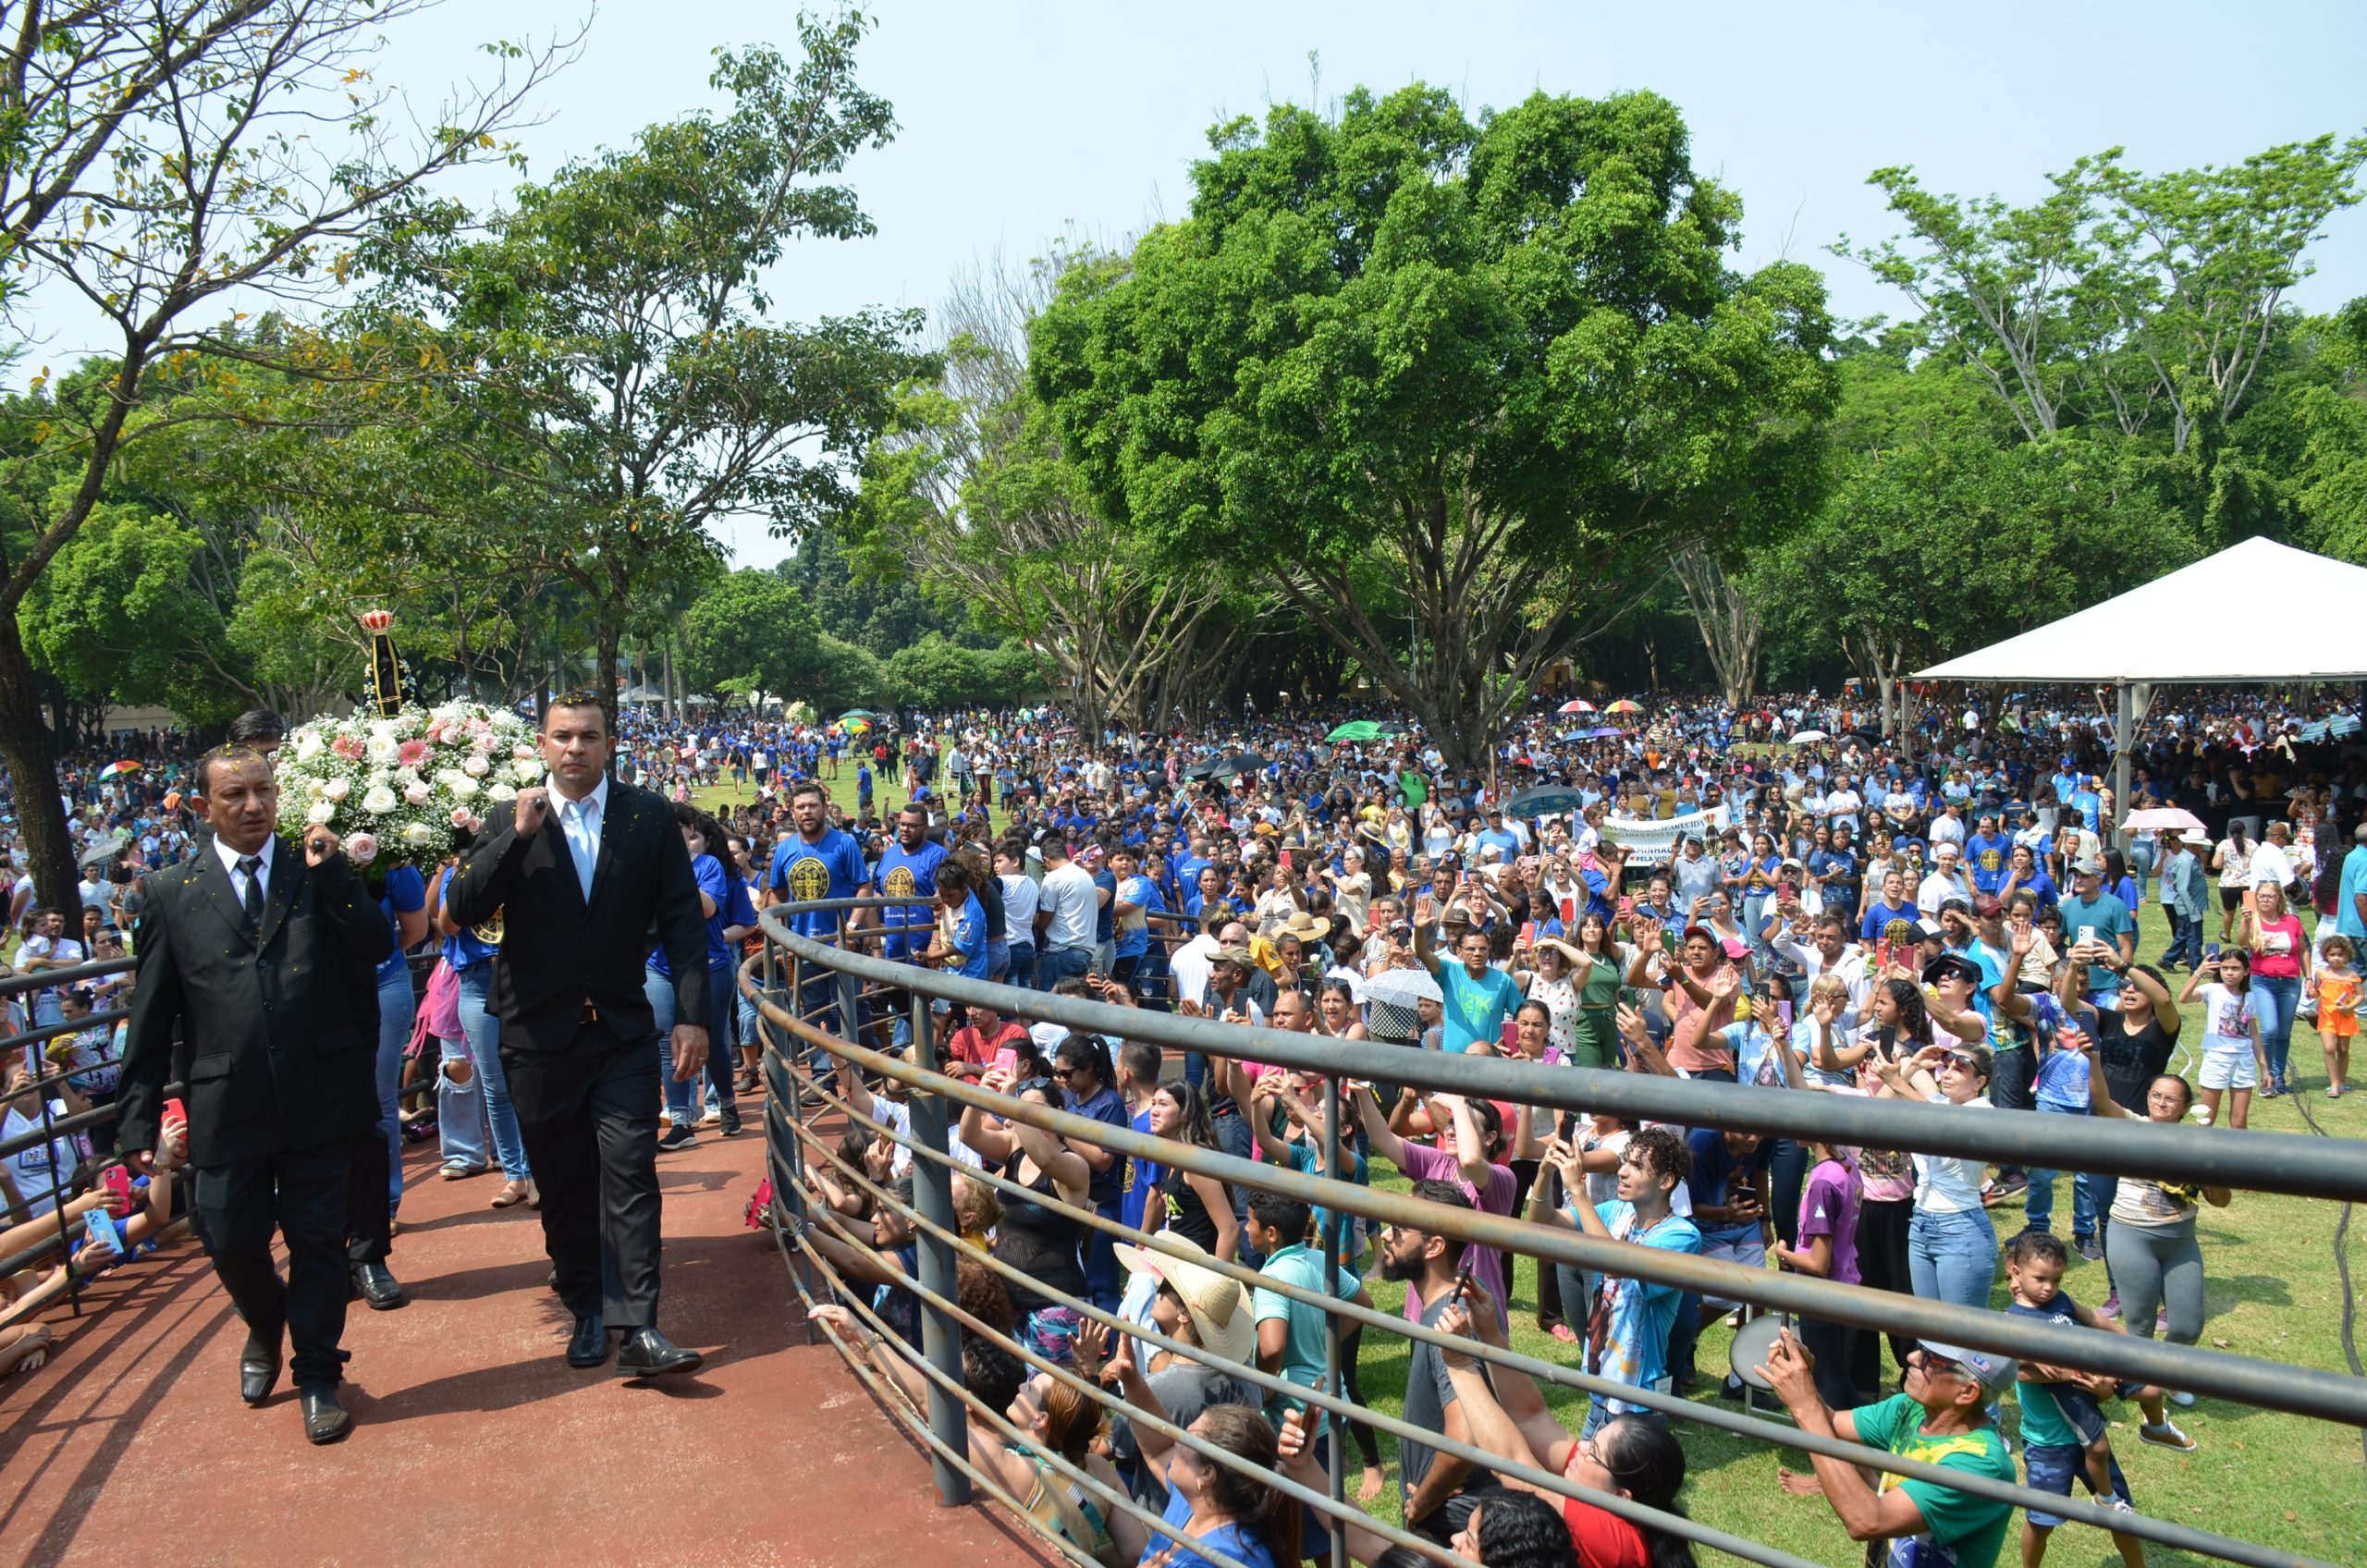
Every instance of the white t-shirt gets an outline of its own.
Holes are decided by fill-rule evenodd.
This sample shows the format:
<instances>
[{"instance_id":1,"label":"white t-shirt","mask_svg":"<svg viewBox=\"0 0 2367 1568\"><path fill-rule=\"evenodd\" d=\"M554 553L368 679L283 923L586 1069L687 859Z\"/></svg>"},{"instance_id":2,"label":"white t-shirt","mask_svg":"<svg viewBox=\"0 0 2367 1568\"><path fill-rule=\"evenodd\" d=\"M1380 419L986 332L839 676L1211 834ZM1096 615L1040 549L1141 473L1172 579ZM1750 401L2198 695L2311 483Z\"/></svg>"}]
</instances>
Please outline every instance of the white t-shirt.
<instances>
[{"instance_id":1,"label":"white t-shirt","mask_svg":"<svg viewBox=\"0 0 2367 1568\"><path fill-rule=\"evenodd\" d=\"M2229 1051L2247 1058L2252 1054L2251 1027L2257 1016L2255 994L2249 987L2239 996L2216 982L2204 985L2198 994L2205 1007L2204 1051Z\"/></svg>"},{"instance_id":2,"label":"white t-shirt","mask_svg":"<svg viewBox=\"0 0 2367 1568\"><path fill-rule=\"evenodd\" d=\"M1039 908L1051 910L1051 919L1042 940L1046 949L1095 947L1098 905L1096 886L1090 874L1072 860L1046 873L1041 885Z\"/></svg>"},{"instance_id":3,"label":"white t-shirt","mask_svg":"<svg viewBox=\"0 0 2367 1568\"><path fill-rule=\"evenodd\" d=\"M2253 844L2249 869L2249 884L2253 888L2268 886L2286 887L2295 879L2293 863L2286 850L2272 842L2263 840Z\"/></svg>"},{"instance_id":4,"label":"white t-shirt","mask_svg":"<svg viewBox=\"0 0 2367 1568\"><path fill-rule=\"evenodd\" d=\"M1036 883L1024 875L999 876L1005 914L1005 942L1034 944L1036 939L1033 922L1039 907Z\"/></svg>"},{"instance_id":5,"label":"white t-shirt","mask_svg":"<svg viewBox=\"0 0 2367 1568\"><path fill-rule=\"evenodd\" d=\"M80 1164L81 1155L71 1135L61 1135L44 1143L37 1142L6 1158L6 1173L32 1219L53 1213L60 1196L71 1196L60 1190ZM11 1107L0 1123L0 1140L11 1141L40 1131L41 1121ZM62 1119L72 1113L63 1099L50 1102L52 1119Z\"/></svg>"},{"instance_id":6,"label":"white t-shirt","mask_svg":"<svg viewBox=\"0 0 2367 1568\"><path fill-rule=\"evenodd\" d=\"M1917 1154L1911 1156L1918 1175L1914 1205L1920 1211L1938 1213L1977 1212L1982 1208L1981 1192L1987 1162L1980 1158ZM1965 1109L1990 1109L1992 1102L1985 1096L1978 1096L1965 1103ZM1932 1104L1949 1105L1944 1096L1935 1091L1931 1096Z\"/></svg>"}]
</instances>

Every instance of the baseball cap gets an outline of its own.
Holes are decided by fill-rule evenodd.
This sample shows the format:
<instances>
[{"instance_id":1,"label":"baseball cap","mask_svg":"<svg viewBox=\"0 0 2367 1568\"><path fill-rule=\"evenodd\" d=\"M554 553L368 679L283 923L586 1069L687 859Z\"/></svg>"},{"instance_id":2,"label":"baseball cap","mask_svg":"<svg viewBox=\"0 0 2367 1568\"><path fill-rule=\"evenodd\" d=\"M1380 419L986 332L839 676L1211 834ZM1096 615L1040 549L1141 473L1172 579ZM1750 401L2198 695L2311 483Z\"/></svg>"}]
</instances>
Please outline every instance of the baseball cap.
<instances>
[{"instance_id":1,"label":"baseball cap","mask_svg":"<svg viewBox=\"0 0 2367 1568\"><path fill-rule=\"evenodd\" d=\"M2015 1382L2018 1369L2016 1360L1993 1353L1965 1348L1930 1340L1918 1340L1918 1346L1934 1356L1955 1363L1986 1392L2001 1393Z\"/></svg>"},{"instance_id":2,"label":"baseball cap","mask_svg":"<svg viewBox=\"0 0 2367 1568\"><path fill-rule=\"evenodd\" d=\"M2081 856L2073 863L2072 869L2075 875L2083 876L2100 876L2105 869L2100 857L2094 855Z\"/></svg>"}]
</instances>

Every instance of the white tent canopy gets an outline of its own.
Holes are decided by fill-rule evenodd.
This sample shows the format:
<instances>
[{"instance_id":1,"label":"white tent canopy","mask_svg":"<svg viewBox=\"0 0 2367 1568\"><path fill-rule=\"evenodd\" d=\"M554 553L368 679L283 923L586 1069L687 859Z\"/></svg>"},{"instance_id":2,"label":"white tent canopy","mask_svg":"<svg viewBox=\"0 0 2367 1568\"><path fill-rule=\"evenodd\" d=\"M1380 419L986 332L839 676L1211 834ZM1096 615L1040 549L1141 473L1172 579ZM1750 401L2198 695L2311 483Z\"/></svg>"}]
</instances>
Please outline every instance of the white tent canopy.
<instances>
[{"instance_id":1,"label":"white tent canopy","mask_svg":"<svg viewBox=\"0 0 2367 1568\"><path fill-rule=\"evenodd\" d=\"M1917 672L1916 679L1990 682L2203 683L2286 683L2367 679L2367 570L2256 537L2102 604L1979 651Z\"/></svg>"}]
</instances>

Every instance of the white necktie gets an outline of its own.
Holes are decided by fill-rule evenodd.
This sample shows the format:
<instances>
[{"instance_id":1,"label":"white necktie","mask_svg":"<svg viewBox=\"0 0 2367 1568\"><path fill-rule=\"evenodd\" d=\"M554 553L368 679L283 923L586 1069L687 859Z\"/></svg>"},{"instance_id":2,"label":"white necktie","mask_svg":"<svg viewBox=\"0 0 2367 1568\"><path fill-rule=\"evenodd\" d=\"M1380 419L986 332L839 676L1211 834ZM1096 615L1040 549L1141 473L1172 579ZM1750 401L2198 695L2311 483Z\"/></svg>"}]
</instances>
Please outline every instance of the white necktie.
<instances>
[{"instance_id":1,"label":"white necktie","mask_svg":"<svg viewBox=\"0 0 2367 1568\"><path fill-rule=\"evenodd\" d=\"M590 801L569 802L567 809L574 827L566 837L578 875L581 890L587 904L594 878L595 858L592 837L593 806Z\"/></svg>"}]
</instances>

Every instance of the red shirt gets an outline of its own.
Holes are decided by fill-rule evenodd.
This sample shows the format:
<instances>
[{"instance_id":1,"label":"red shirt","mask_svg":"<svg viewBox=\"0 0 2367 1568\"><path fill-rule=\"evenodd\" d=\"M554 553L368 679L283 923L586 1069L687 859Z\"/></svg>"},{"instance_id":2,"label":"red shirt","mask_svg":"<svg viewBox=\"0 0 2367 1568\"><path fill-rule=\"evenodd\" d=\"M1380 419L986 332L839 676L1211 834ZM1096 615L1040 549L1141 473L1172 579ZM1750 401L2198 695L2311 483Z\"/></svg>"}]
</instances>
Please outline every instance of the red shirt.
<instances>
[{"instance_id":1,"label":"red shirt","mask_svg":"<svg viewBox=\"0 0 2367 1568\"><path fill-rule=\"evenodd\" d=\"M1563 1513L1581 1568L1650 1568L1650 1554L1641 1532L1636 1525L1593 1504L1573 1498L1563 1499ZM1578 1461L1575 1444L1564 1473L1566 1476Z\"/></svg>"},{"instance_id":2,"label":"red shirt","mask_svg":"<svg viewBox=\"0 0 2367 1568\"><path fill-rule=\"evenodd\" d=\"M983 1036L975 1025L965 1025L951 1036L948 1048L953 1060L986 1068L992 1066L1000 1049L1024 1044L1028 1038L1028 1030L1017 1021L1005 1019L990 1036Z\"/></svg>"}]
</instances>

